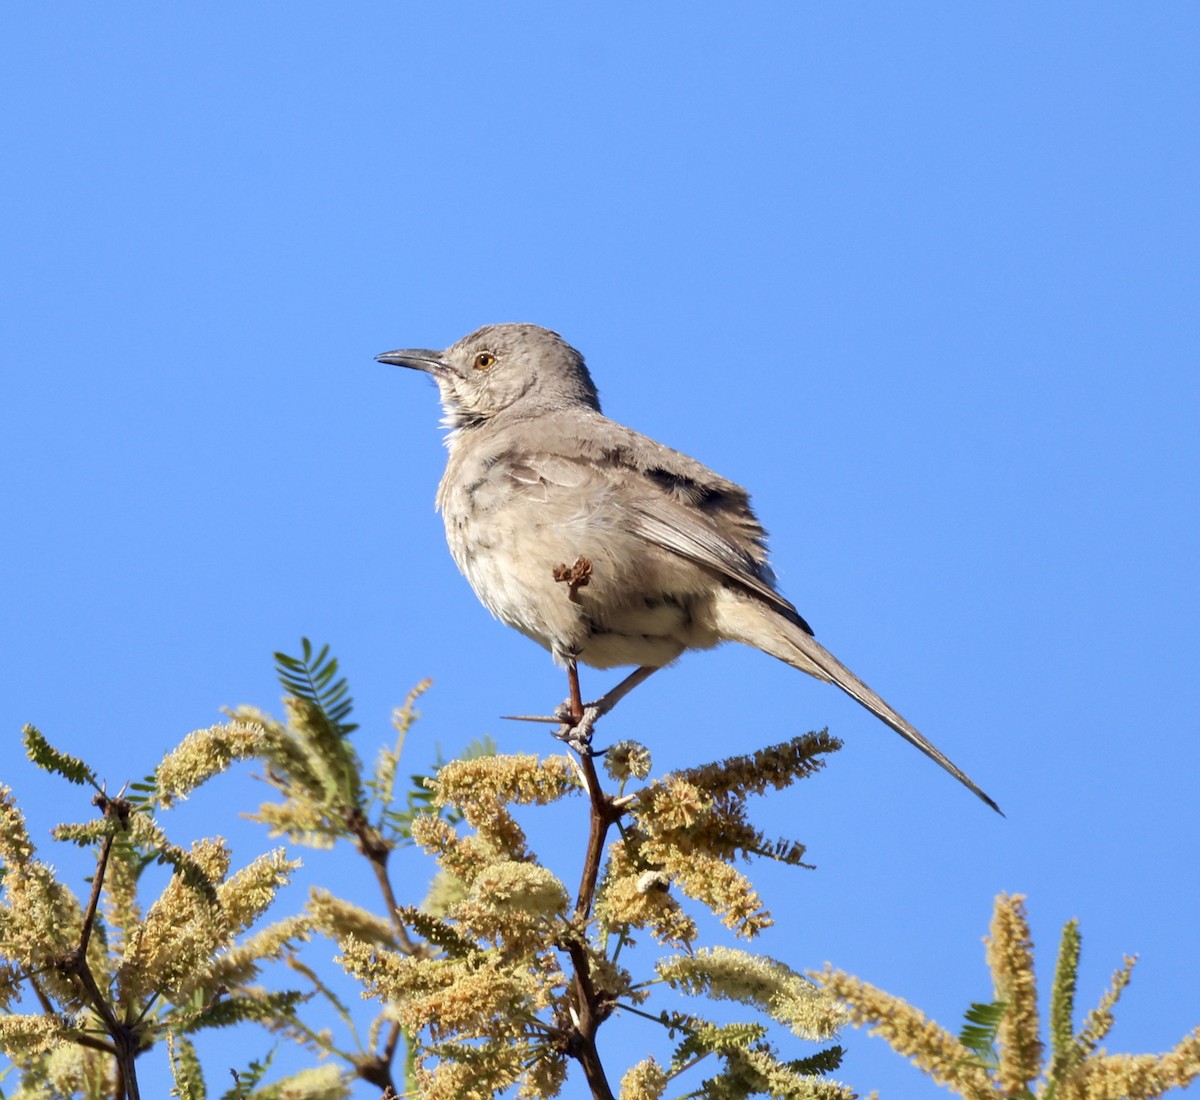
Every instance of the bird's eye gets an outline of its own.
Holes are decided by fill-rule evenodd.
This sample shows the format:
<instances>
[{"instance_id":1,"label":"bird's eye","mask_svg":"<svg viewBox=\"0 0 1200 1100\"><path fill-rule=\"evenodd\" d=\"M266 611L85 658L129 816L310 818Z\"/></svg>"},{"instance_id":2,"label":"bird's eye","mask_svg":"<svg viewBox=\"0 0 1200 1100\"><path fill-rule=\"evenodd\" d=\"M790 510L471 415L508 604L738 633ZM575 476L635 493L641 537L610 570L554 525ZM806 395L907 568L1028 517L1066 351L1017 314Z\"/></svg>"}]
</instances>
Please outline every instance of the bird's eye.
<instances>
[{"instance_id":1,"label":"bird's eye","mask_svg":"<svg viewBox=\"0 0 1200 1100\"><path fill-rule=\"evenodd\" d=\"M481 352L475 357L474 364L474 368L478 370L488 370L495 364L496 360L495 356L489 352Z\"/></svg>"}]
</instances>

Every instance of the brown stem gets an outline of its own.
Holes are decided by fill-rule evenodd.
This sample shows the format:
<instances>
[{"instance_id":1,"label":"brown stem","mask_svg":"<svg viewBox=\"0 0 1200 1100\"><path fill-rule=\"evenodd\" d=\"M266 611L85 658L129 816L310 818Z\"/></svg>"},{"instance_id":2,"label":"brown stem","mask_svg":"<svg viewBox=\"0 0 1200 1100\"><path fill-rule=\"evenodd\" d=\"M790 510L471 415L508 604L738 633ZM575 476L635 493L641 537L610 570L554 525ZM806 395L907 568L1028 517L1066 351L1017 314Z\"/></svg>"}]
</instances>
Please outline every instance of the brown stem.
<instances>
[{"instance_id":1,"label":"brown stem","mask_svg":"<svg viewBox=\"0 0 1200 1100\"><path fill-rule=\"evenodd\" d=\"M576 1016L573 1036L568 1048L571 1055L580 1063L594 1100L614 1100L595 1041L599 1026L608 1013L602 1010L599 997L591 980L588 955L582 940L572 939L566 945L574 970L573 983ZM581 880L575 908L575 916L581 927L585 926L592 910L607 831L622 815L622 810L615 806L612 797L602 789L593 756L585 750L580 756L580 766L590 801L589 834Z\"/></svg>"},{"instance_id":2,"label":"brown stem","mask_svg":"<svg viewBox=\"0 0 1200 1100\"><path fill-rule=\"evenodd\" d=\"M604 849L605 837L610 826L620 818L622 812L614 804L612 798L601 788L593 757L586 752L581 755L581 768L591 804L589 834L583 869L575 909L577 918L586 920L590 915Z\"/></svg>"},{"instance_id":3,"label":"brown stem","mask_svg":"<svg viewBox=\"0 0 1200 1100\"><path fill-rule=\"evenodd\" d=\"M590 977L589 963L585 946L580 942L574 941L567 944L567 949L573 963L576 1010L578 1018L570 1052L580 1063L594 1100L614 1100L614 1095L609 1084L596 1046L595 1037L604 1015L598 1011L598 998Z\"/></svg>"},{"instance_id":4,"label":"brown stem","mask_svg":"<svg viewBox=\"0 0 1200 1100\"><path fill-rule=\"evenodd\" d=\"M391 1077L391 1068L403 1031L398 1021L392 1021L389 1030L388 1036L384 1045L383 1057L388 1068L387 1078L382 1087L395 1089Z\"/></svg>"},{"instance_id":5,"label":"brown stem","mask_svg":"<svg viewBox=\"0 0 1200 1100\"><path fill-rule=\"evenodd\" d=\"M103 885L103 880L114 839L113 833L109 832L104 837L97 863L97 868L93 877L92 888L83 922L79 944L76 950L78 955L82 956L86 955ZM98 802L106 818L111 818L110 808L113 804L106 799Z\"/></svg>"},{"instance_id":6,"label":"brown stem","mask_svg":"<svg viewBox=\"0 0 1200 1100\"><path fill-rule=\"evenodd\" d=\"M396 1095L391 1069L391 1063L394 1052L394 1046L379 1054L353 1060L357 1076L380 1090L386 1095ZM397 1029L399 1025L393 1025L393 1030Z\"/></svg>"},{"instance_id":7,"label":"brown stem","mask_svg":"<svg viewBox=\"0 0 1200 1100\"><path fill-rule=\"evenodd\" d=\"M60 969L77 980L82 988L85 1000L101 1020L112 1041L112 1051L117 1063L117 1097L121 1100L141 1100L136 1074L135 1060L139 1047L139 1029L127 1025L117 1017L91 971L87 961L87 952L115 834L110 830L102 841L88 904L84 916L79 943L61 962ZM101 793L95 800L107 821L119 823L122 829L130 811L128 802L118 798L110 799Z\"/></svg>"},{"instance_id":8,"label":"brown stem","mask_svg":"<svg viewBox=\"0 0 1200 1100\"><path fill-rule=\"evenodd\" d=\"M411 956L423 955L423 947L413 942L399 916L398 905L387 869L391 849L378 831L366 819L357 807L347 813L346 822L356 840L357 847L368 860L376 877L400 949ZM392 1021L382 1051L355 1064L357 1076L388 1093L396 1096L392 1066L403 1032L400 1023Z\"/></svg>"},{"instance_id":9,"label":"brown stem","mask_svg":"<svg viewBox=\"0 0 1200 1100\"><path fill-rule=\"evenodd\" d=\"M368 822L363 812L356 807L346 812L346 825L354 837L359 850L369 861L384 899L389 919L402 950L409 955L419 954L421 948L412 941L399 917L397 900L393 890L387 868L391 848L376 829Z\"/></svg>"}]
</instances>

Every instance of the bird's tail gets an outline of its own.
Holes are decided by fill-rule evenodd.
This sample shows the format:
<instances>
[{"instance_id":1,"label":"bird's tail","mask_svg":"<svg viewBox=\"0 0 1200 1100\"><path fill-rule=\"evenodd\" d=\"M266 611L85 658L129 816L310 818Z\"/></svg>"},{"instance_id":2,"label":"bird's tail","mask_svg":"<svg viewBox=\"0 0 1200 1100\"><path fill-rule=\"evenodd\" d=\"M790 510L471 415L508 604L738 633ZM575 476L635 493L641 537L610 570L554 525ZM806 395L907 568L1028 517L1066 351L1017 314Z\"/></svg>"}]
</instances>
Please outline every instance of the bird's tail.
<instances>
[{"instance_id":1,"label":"bird's tail","mask_svg":"<svg viewBox=\"0 0 1200 1100\"><path fill-rule=\"evenodd\" d=\"M814 677L835 684L958 780L995 811L1002 814L998 805L955 764L855 674L802 628L754 597L726 589L727 595L718 608L719 627L723 636L757 648Z\"/></svg>"}]
</instances>

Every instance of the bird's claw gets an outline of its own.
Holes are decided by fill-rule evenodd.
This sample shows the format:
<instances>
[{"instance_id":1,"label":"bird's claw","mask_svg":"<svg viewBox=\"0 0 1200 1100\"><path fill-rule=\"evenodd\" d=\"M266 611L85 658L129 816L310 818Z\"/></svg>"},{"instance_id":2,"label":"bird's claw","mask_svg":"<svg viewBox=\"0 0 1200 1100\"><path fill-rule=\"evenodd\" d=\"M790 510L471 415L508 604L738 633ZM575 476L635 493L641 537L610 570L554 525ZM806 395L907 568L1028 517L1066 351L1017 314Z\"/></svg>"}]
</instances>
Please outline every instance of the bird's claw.
<instances>
[{"instance_id":1,"label":"bird's claw","mask_svg":"<svg viewBox=\"0 0 1200 1100\"><path fill-rule=\"evenodd\" d=\"M558 725L552 735L582 755L594 756L601 755L605 750L596 751L591 744L595 723L612 708L602 700L583 704L583 716L576 722L571 701L567 700L558 706L550 716L532 715L507 715L501 716L508 720L527 721Z\"/></svg>"},{"instance_id":2,"label":"bird's claw","mask_svg":"<svg viewBox=\"0 0 1200 1100\"><path fill-rule=\"evenodd\" d=\"M592 702L583 703L584 720L588 720L589 713L591 716L590 720L593 724L600 717L607 714L612 705L606 705L605 699L600 699ZM559 721L566 724L574 725L572 702L568 699L563 701L553 712L554 717Z\"/></svg>"},{"instance_id":3,"label":"bird's claw","mask_svg":"<svg viewBox=\"0 0 1200 1100\"><path fill-rule=\"evenodd\" d=\"M560 721L559 727L554 733L555 737L563 741L582 755L593 755L591 744L595 724L601 713L596 705L585 705L583 715L577 723L573 719L572 712L568 704L564 704L555 710L555 715Z\"/></svg>"}]
</instances>

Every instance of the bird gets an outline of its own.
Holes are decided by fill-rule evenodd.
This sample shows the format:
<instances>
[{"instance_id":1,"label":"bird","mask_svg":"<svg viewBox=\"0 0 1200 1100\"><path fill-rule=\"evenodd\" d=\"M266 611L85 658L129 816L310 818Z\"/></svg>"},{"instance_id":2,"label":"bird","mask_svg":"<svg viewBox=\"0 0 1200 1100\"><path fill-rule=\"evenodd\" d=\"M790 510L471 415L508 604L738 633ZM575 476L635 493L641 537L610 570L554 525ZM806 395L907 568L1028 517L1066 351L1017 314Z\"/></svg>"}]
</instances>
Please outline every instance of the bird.
<instances>
[{"instance_id":1,"label":"bird","mask_svg":"<svg viewBox=\"0 0 1200 1100\"><path fill-rule=\"evenodd\" d=\"M526 322L482 326L444 350L400 349L378 354L377 361L425 372L439 390L449 459L435 496L452 557L482 603L494 616L544 647L567 672L571 698L558 712L568 728L589 725L646 678L687 652L733 641L753 647L847 693L999 813L998 804L926 737L814 638L813 630L780 590L768 560L767 537L745 489L685 455L603 415L596 385L581 353L554 331ZM600 669L634 666L634 671L595 704L583 704L576 670L579 662Z\"/></svg>"}]
</instances>

